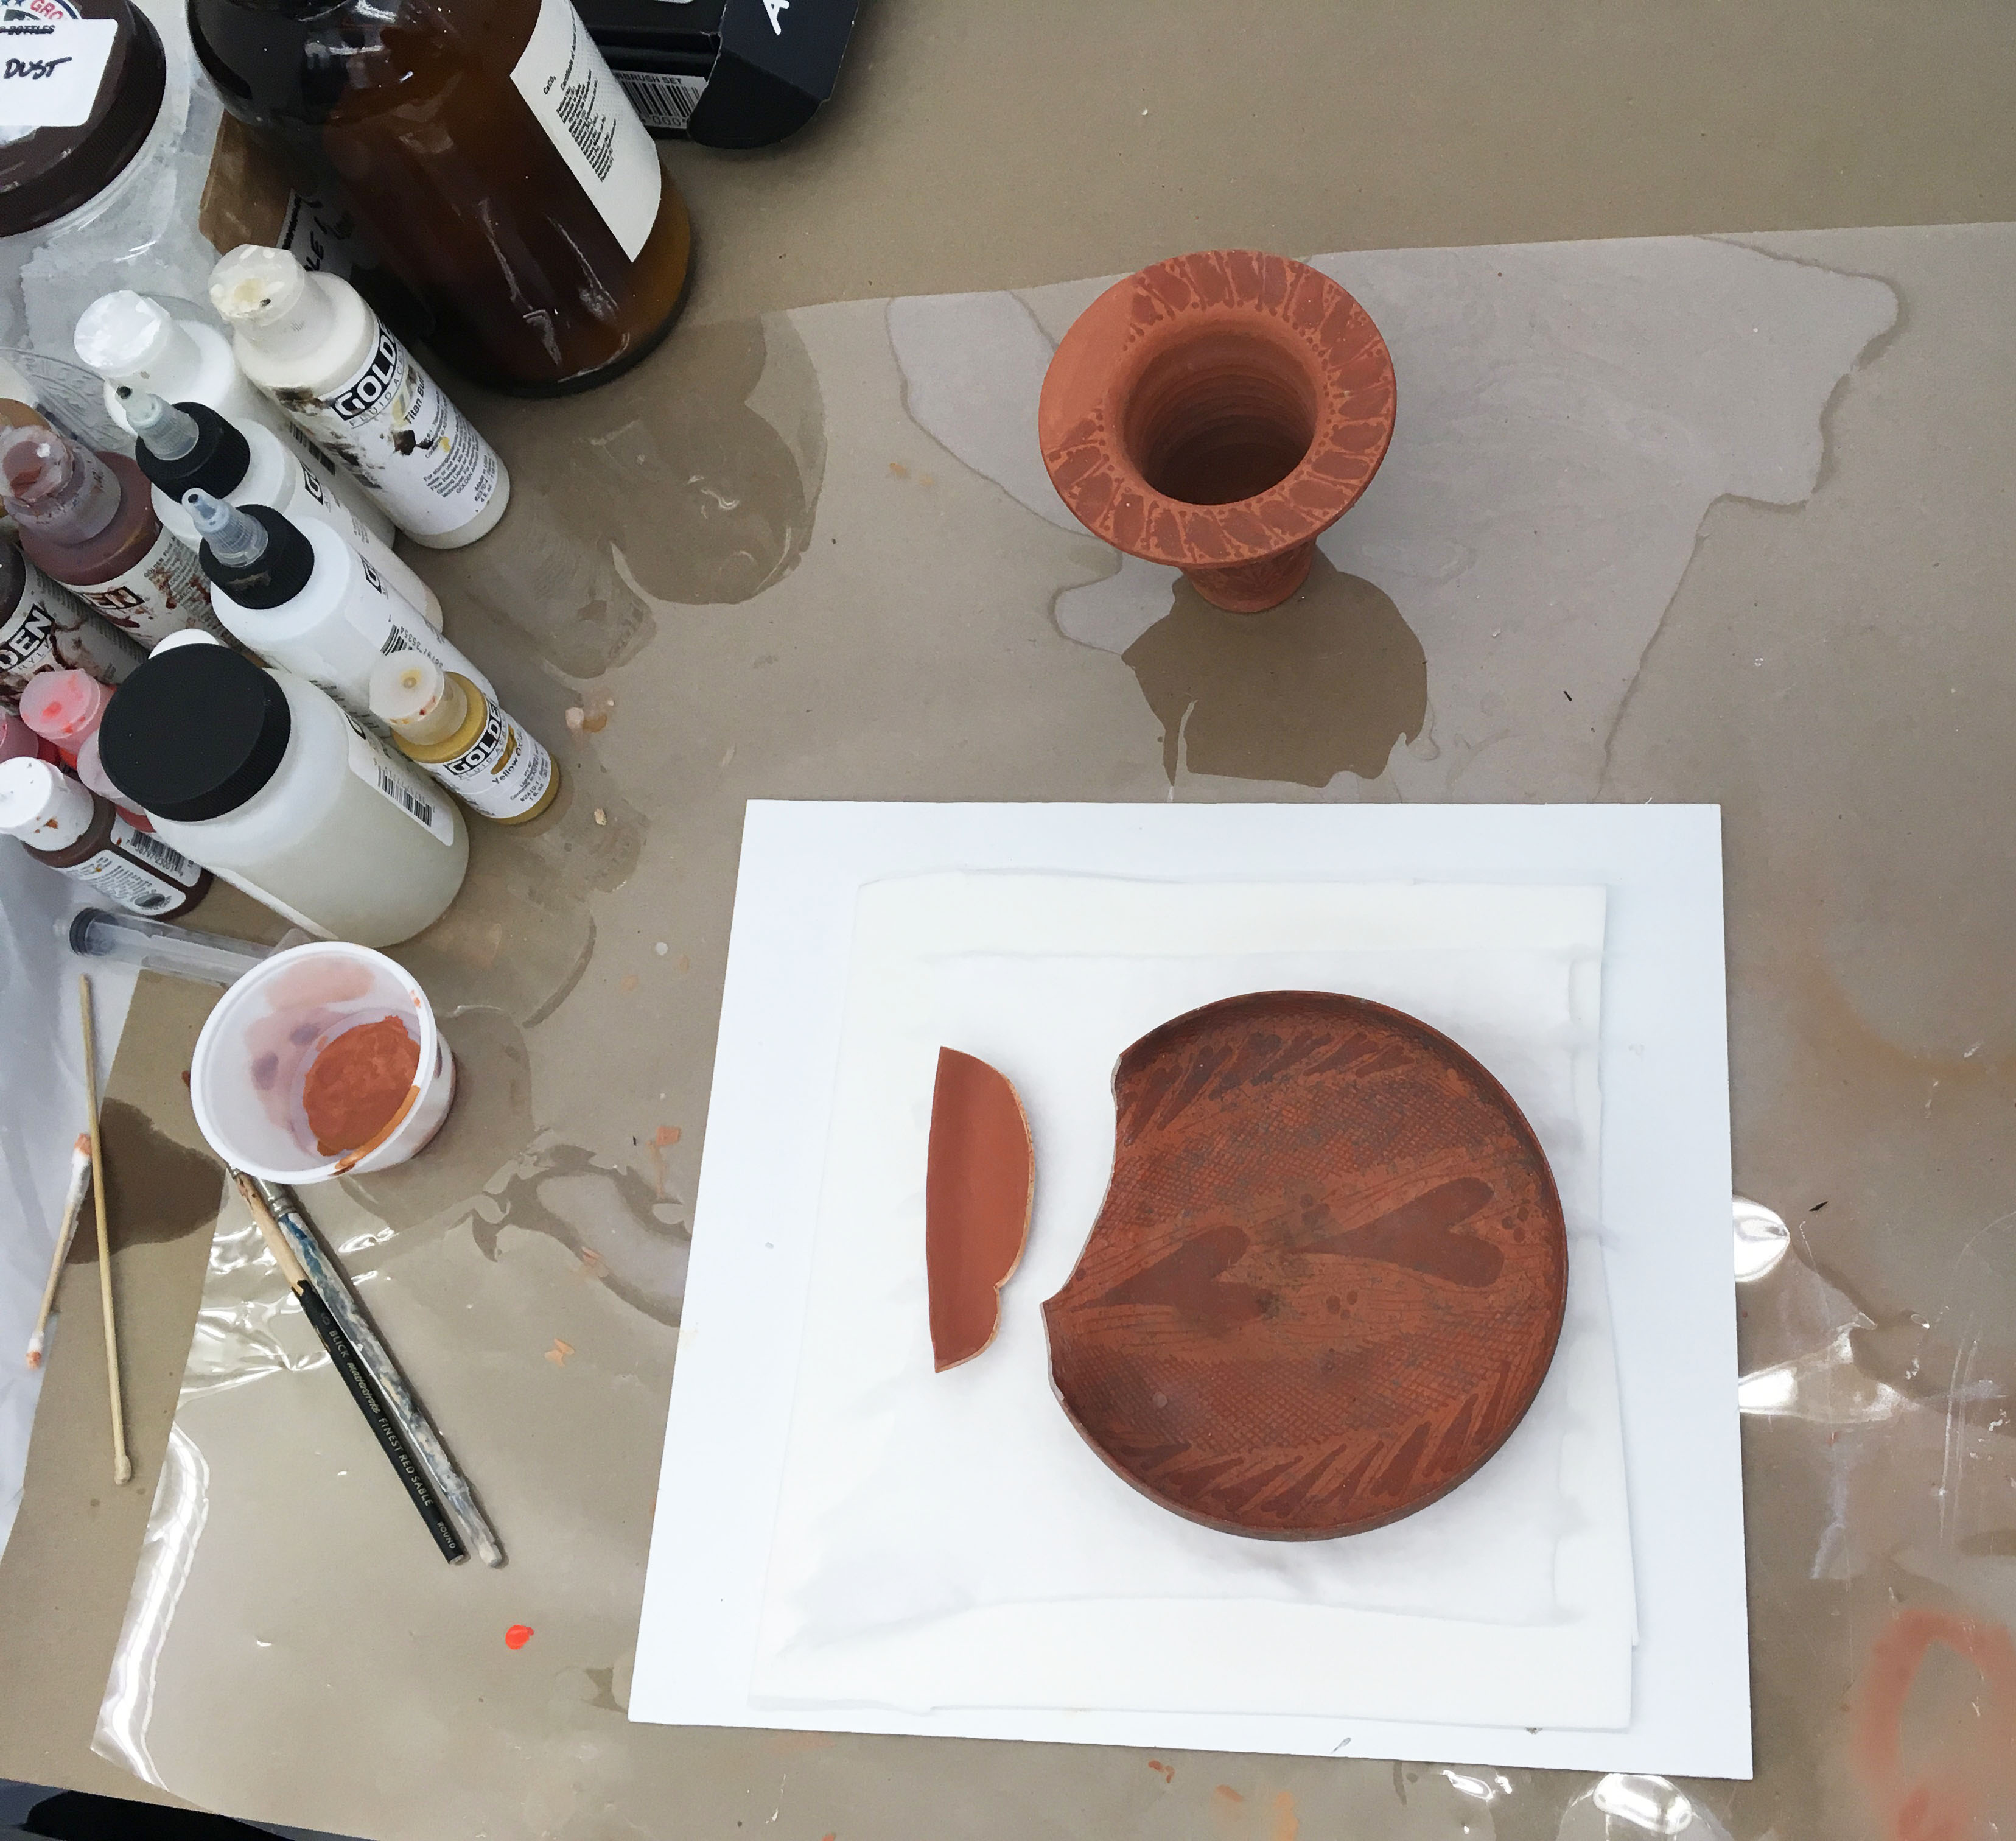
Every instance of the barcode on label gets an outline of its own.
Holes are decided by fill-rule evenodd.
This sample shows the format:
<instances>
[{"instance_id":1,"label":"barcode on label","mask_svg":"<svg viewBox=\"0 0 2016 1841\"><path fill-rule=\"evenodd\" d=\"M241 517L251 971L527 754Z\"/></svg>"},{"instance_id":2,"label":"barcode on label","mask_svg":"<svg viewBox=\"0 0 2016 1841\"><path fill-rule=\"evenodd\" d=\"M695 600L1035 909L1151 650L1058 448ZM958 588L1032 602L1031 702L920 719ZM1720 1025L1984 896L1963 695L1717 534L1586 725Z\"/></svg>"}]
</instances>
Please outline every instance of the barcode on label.
<instances>
[{"instance_id":1,"label":"barcode on label","mask_svg":"<svg viewBox=\"0 0 2016 1841\"><path fill-rule=\"evenodd\" d=\"M617 70L616 77L647 128L684 131L706 87L706 79L693 76Z\"/></svg>"},{"instance_id":2,"label":"barcode on label","mask_svg":"<svg viewBox=\"0 0 2016 1841\"><path fill-rule=\"evenodd\" d=\"M381 769L378 775L379 788L384 795L398 803L419 823L431 830L434 823L434 809L431 804L416 797L407 787Z\"/></svg>"},{"instance_id":3,"label":"barcode on label","mask_svg":"<svg viewBox=\"0 0 2016 1841\"><path fill-rule=\"evenodd\" d=\"M402 650L412 649L407 635L395 625L388 632L380 647L381 656L390 657Z\"/></svg>"},{"instance_id":4,"label":"barcode on label","mask_svg":"<svg viewBox=\"0 0 2016 1841\"><path fill-rule=\"evenodd\" d=\"M152 834L136 830L124 840L124 846L128 852L179 877L193 866L186 859Z\"/></svg>"}]
</instances>

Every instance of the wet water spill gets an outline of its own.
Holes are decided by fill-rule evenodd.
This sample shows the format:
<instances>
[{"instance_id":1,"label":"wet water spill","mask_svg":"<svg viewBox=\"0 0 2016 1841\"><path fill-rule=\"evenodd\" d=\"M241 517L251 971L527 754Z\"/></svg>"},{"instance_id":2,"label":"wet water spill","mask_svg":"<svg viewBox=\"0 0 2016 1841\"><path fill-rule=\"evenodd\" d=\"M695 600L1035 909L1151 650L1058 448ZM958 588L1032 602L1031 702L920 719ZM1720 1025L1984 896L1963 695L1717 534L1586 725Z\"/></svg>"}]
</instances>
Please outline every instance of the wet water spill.
<instances>
[{"instance_id":1,"label":"wet water spill","mask_svg":"<svg viewBox=\"0 0 2016 1841\"><path fill-rule=\"evenodd\" d=\"M675 1200L662 1198L635 1172L605 1165L581 1147L556 1144L535 1147L492 1180L474 1200L473 1227L478 1248L493 1260L502 1256L506 1227L545 1234L564 1245L580 1261L584 1281L600 1283L649 1317L671 1326L679 1323L691 1238L686 1209Z\"/></svg>"},{"instance_id":2,"label":"wet water spill","mask_svg":"<svg viewBox=\"0 0 2016 1841\"><path fill-rule=\"evenodd\" d=\"M342 1178L345 1190L381 1220L408 1230L461 1215L486 1183L514 1160L537 1134L532 1116L530 1055L522 1031L511 1018L494 1010L474 1009L441 1018L441 1032L456 1059L455 1099L440 1131L421 1155L390 1169Z\"/></svg>"},{"instance_id":3,"label":"wet water spill","mask_svg":"<svg viewBox=\"0 0 2016 1841\"><path fill-rule=\"evenodd\" d=\"M101 1108L100 1127L110 1234L115 1247L177 1239L214 1223L223 1198L223 1168L215 1159L181 1145L158 1131L138 1108L122 1101L108 1100ZM98 1256L88 1203L70 1255L72 1263L95 1263Z\"/></svg>"},{"instance_id":4,"label":"wet water spill","mask_svg":"<svg viewBox=\"0 0 2016 1841\"><path fill-rule=\"evenodd\" d=\"M1122 654L1164 731L1164 768L1173 785L1180 766L1194 773L1323 787L1342 772L1371 780L1383 773L1395 744L1420 735L1427 716L1427 664L1420 643L1390 597L1366 580L1341 573L1319 552L1307 583L1288 603L1258 615L1230 614L1206 603L1186 580L1178 578L1169 611Z\"/></svg>"},{"instance_id":5,"label":"wet water spill","mask_svg":"<svg viewBox=\"0 0 2016 1841\"><path fill-rule=\"evenodd\" d=\"M441 1014L469 1007L497 1009L528 1029L550 1014L576 986L593 955L596 933L588 894L621 887L635 870L650 827L583 747L568 747L565 722L527 715L534 732L553 734L564 780L553 809L530 825L511 827L473 822L469 867L461 894L441 920L393 953L419 979Z\"/></svg>"},{"instance_id":6,"label":"wet water spill","mask_svg":"<svg viewBox=\"0 0 2016 1841\"><path fill-rule=\"evenodd\" d=\"M673 607L743 603L790 573L808 542L825 467L824 413L816 376L802 341L783 317L686 328L649 362L648 387L536 404L500 403L486 421L514 473L510 516L481 544L430 560L427 573L445 602L480 602L521 632L542 658L573 678L596 678L635 655L651 642L660 614ZM536 454L569 455L565 469L525 465ZM543 488L528 483L534 470L546 476Z\"/></svg>"}]
</instances>

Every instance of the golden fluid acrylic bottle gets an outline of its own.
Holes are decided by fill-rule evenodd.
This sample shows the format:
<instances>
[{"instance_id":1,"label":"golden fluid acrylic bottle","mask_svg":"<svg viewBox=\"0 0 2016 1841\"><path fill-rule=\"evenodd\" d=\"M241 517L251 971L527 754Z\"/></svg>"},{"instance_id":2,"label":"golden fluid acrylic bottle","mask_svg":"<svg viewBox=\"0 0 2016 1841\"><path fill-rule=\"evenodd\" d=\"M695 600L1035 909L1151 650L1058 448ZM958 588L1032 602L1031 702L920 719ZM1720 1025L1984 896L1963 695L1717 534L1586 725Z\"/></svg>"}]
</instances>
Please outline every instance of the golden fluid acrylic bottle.
<instances>
[{"instance_id":1,"label":"golden fluid acrylic bottle","mask_svg":"<svg viewBox=\"0 0 2016 1841\"><path fill-rule=\"evenodd\" d=\"M685 204L660 168L653 143L567 0L192 0L189 16L196 49L229 111L338 175L345 202L392 269L433 318L429 343L459 369L499 387L536 394L585 388L618 373L650 350L668 329L686 294L690 245Z\"/></svg>"}]
</instances>

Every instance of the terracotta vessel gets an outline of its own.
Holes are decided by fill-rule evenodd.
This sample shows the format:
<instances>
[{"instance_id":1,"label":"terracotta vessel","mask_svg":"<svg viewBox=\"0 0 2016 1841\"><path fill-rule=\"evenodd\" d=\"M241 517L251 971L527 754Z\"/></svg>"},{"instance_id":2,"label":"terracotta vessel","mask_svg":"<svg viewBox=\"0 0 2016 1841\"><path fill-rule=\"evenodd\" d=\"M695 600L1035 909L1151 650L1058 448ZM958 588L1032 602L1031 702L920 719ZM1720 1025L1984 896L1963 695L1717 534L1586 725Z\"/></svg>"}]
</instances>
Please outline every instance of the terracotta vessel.
<instances>
[{"instance_id":1,"label":"terracotta vessel","mask_svg":"<svg viewBox=\"0 0 2016 1841\"><path fill-rule=\"evenodd\" d=\"M1024 1246L1033 1200L1034 1173L1031 1144L1025 1115L1012 1083L988 1064L958 1050L940 1048L930 1130L927 1181L926 1256L930 1321L935 1370L941 1372L978 1354L991 1343L999 1328L999 1292L1017 1264Z\"/></svg>"},{"instance_id":2,"label":"terracotta vessel","mask_svg":"<svg viewBox=\"0 0 2016 1841\"><path fill-rule=\"evenodd\" d=\"M1388 351L1368 314L1345 289L1306 265L1256 251L1195 253L1152 265L1107 290L1075 321L1055 351L1041 393L1038 433L1049 475L1068 508L1093 533L1128 553L1180 567L1206 600L1233 612L1258 612L1287 600L1309 574L1316 539L1352 506L1374 476L1391 440L1395 409L1395 382Z\"/></svg>"},{"instance_id":3,"label":"terracotta vessel","mask_svg":"<svg viewBox=\"0 0 2016 1841\"><path fill-rule=\"evenodd\" d=\"M1403 1013L1344 995L1273 991L1224 1000L1166 1023L1126 1050L1116 1070L1117 1148L1109 1191L1071 1279L1045 1306L1055 1389L1076 1427L1120 1476L1172 1511L1227 1532L1278 1538L1330 1538L1383 1525L1428 1504L1469 1477L1499 1448L1528 1410L1550 1365L1564 1317L1568 1269L1564 1220L1550 1167L1530 1126L1496 1079L1456 1043Z\"/></svg>"}]
</instances>

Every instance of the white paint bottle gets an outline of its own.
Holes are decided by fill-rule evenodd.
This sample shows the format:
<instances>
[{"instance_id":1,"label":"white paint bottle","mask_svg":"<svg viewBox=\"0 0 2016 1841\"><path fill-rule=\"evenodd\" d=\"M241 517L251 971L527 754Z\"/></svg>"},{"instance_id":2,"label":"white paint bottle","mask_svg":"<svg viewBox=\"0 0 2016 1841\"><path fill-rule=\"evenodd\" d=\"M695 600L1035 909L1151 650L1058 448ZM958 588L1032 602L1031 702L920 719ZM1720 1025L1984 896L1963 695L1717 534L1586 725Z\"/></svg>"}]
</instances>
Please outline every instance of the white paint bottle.
<instances>
[{"instance_id":1,"label":"white paint bottle","mask_svg":"<svg viewBox=\"0 0 2016 1841\"><path fill-rule=\"evenodd\" d=\"M367 735L320 689L288 672L268 672L224 645L186 643L157 650L119 688L99 726L101 764L124 796L150 813L161 839L312 934L381 947L410 938L440 917L459 891L467 867L468 831L455 806L390 748Z\"/></svg>"},{"instance_id":2,"label":"white paint bottle","mask_svg":"<svg viewBox=\"0 0 2016 1841\"><path fill-rule=\"evenodd\" d=\"M245 376L233 355L230 340L212 326L197 320L177 319L161 304L129 289L102 295L78 319L73 340L79 358L103 378L106 411L121 428L134 432L126 404L131 395L147 391L172 402L200 402L236 424L261 426L299 450L304 463L321 470L333 481L337 498L388 543L394 535L392 524L360 484L340 475L277 403Z\"/></svg>"},{"instance_id":3,"label":"white paint bottle","mask_svg":"<svg viewBox=\"0 0 2016 1841\"><path fill-rule=\"evenodd\" d=\"M272 394L310 438L356 476L398 528L429 548L460 548L485 535L502 517L509 496L509 474L492 448L347 281L304 269L289 251L246 244L222 258L211 276L210 299L233 330L233 351L245 375Z\"/></svg>"},{"instance_id":4,"label":"white paint bottle","mask_svg":"<svg viewBox=\"0 0 2016 1841\"><path fill-rule=\"evenodd\" d=\"M172 405L150 392L135 392L127 402L136 442L135 461L153 486L153 503L164 524L193 550L203 541L182 500L187 491L199 488L232 505L265 504L289 515L319 517L331 524L392 589L424 614L437 632L444 623L438 596L363 521L334 502L330 481L319 467L311 469L268 429L257 424L237 425L198 401Z\"/></svg>"},{"instance_id":5,"label":"white paint bottle","mask_svg":"<svg viewBox=\"0 0 2016 1841\"><path fill-rule=\"evenodd\" d=\"M560 791L560 775L548 750L468 678L411 652L382 658L371 676L370 699L373 712L388 726L394 745L478 813L506 826L525 823L548 810Z\"/></svg>"},{"instance_id":6,"label":"white paint bottle","mask_svg":"<svg viewBox=\"0 0 2016 1841\"><path fill-rule=\"evenodd\" d=\"M200 564L212 589L212 606L226 631L269 664L299 675L330 696L348 712L376 728L370 706L371 671L381 658L403 650L416 652L489 688L488 679L412 605L391 592L374 571L320 518L293 518L268 506L232 506L196 488L184 499L201 540Z\"/></svg>"},{"instance_id":7,"label":"white paint bottle","mask_svg":"<svg viewBox=\"0 0 2016 1841\"><path fill-rule=\"evenodd\" d=\"M232 420L255 421L279 432L287 428L287 418L274 402L261 394L239 369L228 339L211 325L178 319L162 304L130 289L102 295L85 310L76 326L73 340L79 360L103 378L106 412L120 427L131 431L121 390L148 391L172 401L200 400Z\"/></svg>"}]
</instances>

